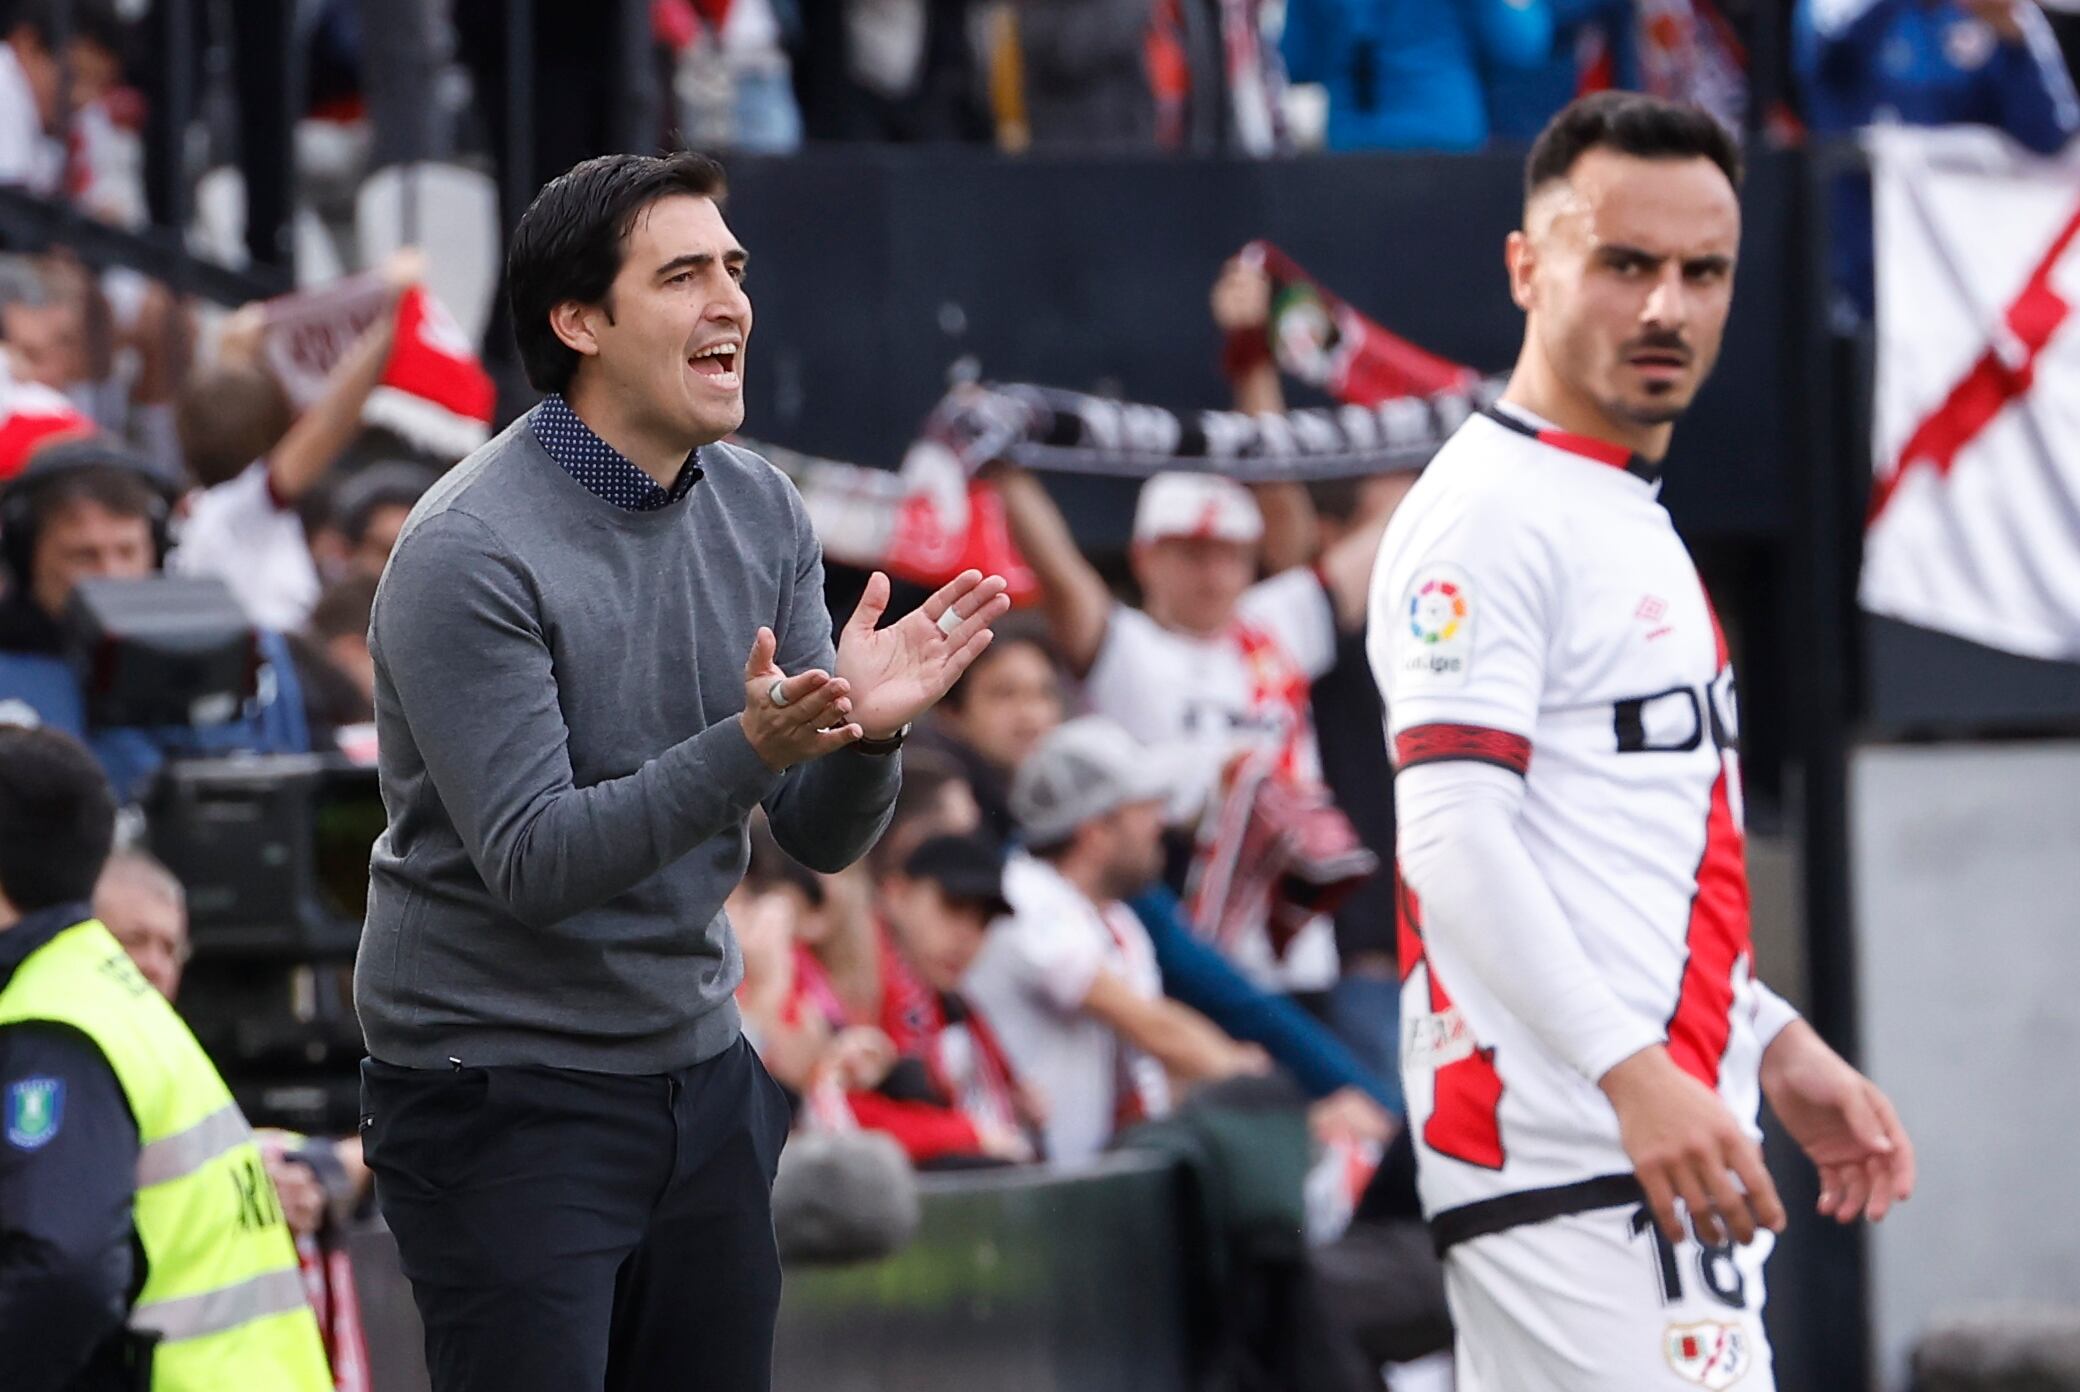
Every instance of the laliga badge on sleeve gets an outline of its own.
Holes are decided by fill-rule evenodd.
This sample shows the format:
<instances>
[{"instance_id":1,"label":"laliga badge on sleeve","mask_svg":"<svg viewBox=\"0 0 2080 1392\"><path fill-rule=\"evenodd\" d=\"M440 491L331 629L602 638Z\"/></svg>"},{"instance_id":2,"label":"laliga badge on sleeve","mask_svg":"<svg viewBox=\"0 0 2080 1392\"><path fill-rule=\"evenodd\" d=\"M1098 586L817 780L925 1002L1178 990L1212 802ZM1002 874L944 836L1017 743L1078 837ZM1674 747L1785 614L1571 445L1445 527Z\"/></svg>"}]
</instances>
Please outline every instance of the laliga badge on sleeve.
<instances>
[{"instance_id":1,"label":"laliga badge on sleeve","mask_svg":"<svg viewBox=\"0 0 2080 1392\"><path fill-rule=\"evenodd\" d=\"M1463 688L1470 676L1476 615L1473 585L1463 570L1450 564L1432 563L1419 569L1405 596L1400 621L1405 627L1399 637L1399 679L1410 692Z\"/></svg>"},{"instance_id":2,"label":"laliga badge on sleeve","mask_svg":"<svg viewBox=\"0 0 2080 1392\"><path fill-rule=\"evenodd\" d=\"M29 1151L40 1149L55 1137L61 1125L65 1088L61 1078L33 1077L15 1082L8 1087L5 1100L5 1135L8 1143L18 1149Z\"/></svg>"}]
</instances>

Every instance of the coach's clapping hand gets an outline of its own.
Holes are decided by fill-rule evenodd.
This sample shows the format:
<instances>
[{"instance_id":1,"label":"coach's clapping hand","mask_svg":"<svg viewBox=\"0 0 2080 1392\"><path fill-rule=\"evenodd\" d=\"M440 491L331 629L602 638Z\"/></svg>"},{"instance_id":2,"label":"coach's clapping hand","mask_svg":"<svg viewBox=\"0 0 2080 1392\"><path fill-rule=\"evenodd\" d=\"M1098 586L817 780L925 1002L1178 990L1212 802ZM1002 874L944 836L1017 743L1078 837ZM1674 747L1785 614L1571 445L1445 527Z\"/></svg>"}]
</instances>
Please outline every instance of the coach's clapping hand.
<instances>
[{"instance_id":1,"label":"coach's clapping hand","mask_svg":"<svg viewBox=\"0 0 2080 1392\"><path fill-rule=\"evenodd\" d=\"M775 664L776 638L770 628L760 627L745 666L745 706L741 724L748 742L766 765L777 772L851 744L862 736L861 726L848 720L853 710L849 682L819 669L788 676Z\"/></svg>"},{"instance_id":2,"label":"coach's clapping hand","mask_svg":"<svg viewBox=\"0 0 2080 1392\"><path fill-rule=\"evenodd\" d=\"M1605 1073L1598 1083L1612 1103L1620 1122L1621 1140L1663 1234L1674 1244L1685 1238L1676 1200L1686 1206L1697 1240L1708 1246L1751 1241L1760 1226L1781 1232L1786 1214L1756 1144L1746 1133L1717 1093L1676 1065L1665 1047L1656 1045L1631 1055Z\"/></svg>"},{"instance_id":3,"label":"coach's clapping hand","mask_svg":"<svg viewBox=\"0 0 2080 1392\"><path fill-rule=\"evenodd\" d=\"M858 722L870 738L887 739L939 700L992 638L988 625L1010 608L1006 580L969 569L928 597L922 605L888 628L877 628L888 602L891 587L886 576L876 571L838 639L835 664L840 680L850 681Z\"/></svg>"}]
</instances>

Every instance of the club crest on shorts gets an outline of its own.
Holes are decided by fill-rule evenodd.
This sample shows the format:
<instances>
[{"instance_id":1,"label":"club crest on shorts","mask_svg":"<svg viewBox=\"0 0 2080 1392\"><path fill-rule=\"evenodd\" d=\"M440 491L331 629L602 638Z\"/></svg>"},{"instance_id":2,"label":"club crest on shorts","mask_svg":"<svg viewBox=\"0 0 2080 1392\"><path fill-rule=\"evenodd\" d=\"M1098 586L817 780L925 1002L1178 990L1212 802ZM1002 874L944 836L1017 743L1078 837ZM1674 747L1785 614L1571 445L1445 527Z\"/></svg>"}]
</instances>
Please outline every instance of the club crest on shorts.
<instances>
[{"instance_id":1,"label":"club crest on shorts","mask_svg":"<svg viewBox=\"0 0 2080 1392\"><path fill-rule=\"evenodd\" d=\"M1406 632L1401 643L1400 671L1402 679L1420 690L1462 687L1470 675L1475 614L1472 581L1460 568L1446 564L1425 565L1409 584L1404 605Z\"/></svg>"},{"instance_id":2,"label":"club crest on shorts","mask_svg":"<svg viewBox=\"0 0 2080 1392\"><path fill-rule=\"evenodd\" d=\"M1713 1392L1733 1386L1750 1370L1753 1362L1752 1338L1740 1325L1714 1322L1670 1326L1664 1337L1664 1350L1670 1366L1681 1377Z\"/></svg>"},{"instance_id":3,"label":"club crest on shorts","mask_svg":"<svg viewBox=\"0 0 2080 1392\"><path fill-rule=\"evenodd\" d=\"M21 1150L38 1150L54 1138L61 1124L65 1088L61 1078L33 1077L15 1082L8 1088L5 1101L5 1136L8 1143Z\"/></svg>"}]
</instances>

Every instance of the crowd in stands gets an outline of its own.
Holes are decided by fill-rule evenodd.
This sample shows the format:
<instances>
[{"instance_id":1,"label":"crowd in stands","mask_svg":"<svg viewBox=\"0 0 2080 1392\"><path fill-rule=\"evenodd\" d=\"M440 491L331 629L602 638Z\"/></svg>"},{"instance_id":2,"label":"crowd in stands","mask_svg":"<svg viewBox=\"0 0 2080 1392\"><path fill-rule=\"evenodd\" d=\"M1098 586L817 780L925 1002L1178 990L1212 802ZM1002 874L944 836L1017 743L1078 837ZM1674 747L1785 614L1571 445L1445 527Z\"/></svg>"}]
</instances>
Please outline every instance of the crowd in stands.
<instances>
[{"instance_id":1,"label":"crowd in stands","mask_svg":"<svg viewBox=\"0 0 2080 1392\"><path fill-rule=\"evenodd\" d=\"M1143 487L1131 529L1132 604L1115 595L1036 477L1004 463L987 470L1038 589L1037 605L1012 619L911 743L894 820L867 861L833 875L804 870L753 824L749 873L727 907L742 951L745 1026L809 1132L886 1132L919 1168L1084 1164L1200 1104L1264 1106L1306 1129L1328 1181L1308 1186L1327 1310L1349 1309L1336 1335L1372 1364L1441 1346L1441 1303L1393 1145L1398 1125L1390 776L1359 634L1371 557L1408 477L1318 489L1163 474ZM125 799L137 800L164 759L213 752L372 754L373 672L365 638L377 580L410 507L456 457L365 424L363 412L393 352L402 296L425 272L409 253L386 262L381 310L300 403L263 347L267 307L208 313L139 275L52 252L0 255L6 410L0 429L0 720L57 725L87 738ZM1566 99L1594 85L1642 86L1690 98L1751 127L1743 38L1776 7L1649 0L660 0L649 6L666 123L694 142L765 154L838 139L1177 150L1464 149L1529 137ZM1805 126L1825 135L1880 121L1989 124L2048 154L2080 131L2080 110L2060 47L2074 19L2025 0L1799 0L1786 40ZM0 28L0 181L129 227L146 220L134 90L137 6L23 0ZM206 727L90 729L66 649L65 614L80 581L163 574L219 580L255 623L263 669L246 709ZM441 157L496 142L469 122L503 109L467 99L491 71L496 5L332 1L302 6L315 121L374 126L373 149ZM188 950L181 886L140 851L113 861L96 907L170 999ZM316 1244L366 1195L354 1148L281 1136L270 1149L285 1205ZM1213 288L1212 319L1233 341L1262 342L1269 292L1262 271L1235 262ZM535 7L550 71L599 59L602 23L565 35L566 6ZM1838 283L1868 311L1868 216L1848 190ZM1229 355L1238 408L1283 410L1278 372L1266 353ZM386 61L403 37L438 32L431 79L400 101ZM1381 1300L1334 1295L1389 1287L1426 1294L1384 1326ZM1325 99L1309 135L1299 84Z\"/></svg>"}]
</instances>

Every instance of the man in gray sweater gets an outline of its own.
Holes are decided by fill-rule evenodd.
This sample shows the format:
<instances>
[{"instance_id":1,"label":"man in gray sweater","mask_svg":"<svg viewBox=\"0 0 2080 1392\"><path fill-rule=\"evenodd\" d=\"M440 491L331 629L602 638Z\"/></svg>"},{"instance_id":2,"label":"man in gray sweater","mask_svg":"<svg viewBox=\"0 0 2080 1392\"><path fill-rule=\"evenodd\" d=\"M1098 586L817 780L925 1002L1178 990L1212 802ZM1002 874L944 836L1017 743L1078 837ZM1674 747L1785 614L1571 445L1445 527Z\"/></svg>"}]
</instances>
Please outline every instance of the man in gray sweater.
<instances>
[{"instance_id":1,"label":"man in gray sweater","mask_svg":"<svg viewBox=\"0 0 2080 1392\"><path fill-rule=\"evenodd\" d=\"M381 583L370 631L387 829L376 845L355 996L370 1054L363 1071L362 1137L423 1320L436 1392L768 1387L779 1276L768 1200L789 1106L742 1036L733 997L743 963L721 906L747 865L746 815L762 804L781 845L810 867L833 872L865 853L885 823L898 785L903 735L990 640L989 623L1008 606L1002 579L969 572L884 629L887 580L877 575L833 648L818 544L792 484L760 458L720 442L743 421L741 380L752 315L743 285L745 257L720 215L721 170L698 156L605 156L546 185L514 232L507 277L522 360L545 401L447 475L412 512Z\"/></svg>"}]
</instances>

